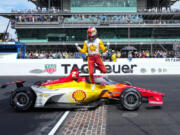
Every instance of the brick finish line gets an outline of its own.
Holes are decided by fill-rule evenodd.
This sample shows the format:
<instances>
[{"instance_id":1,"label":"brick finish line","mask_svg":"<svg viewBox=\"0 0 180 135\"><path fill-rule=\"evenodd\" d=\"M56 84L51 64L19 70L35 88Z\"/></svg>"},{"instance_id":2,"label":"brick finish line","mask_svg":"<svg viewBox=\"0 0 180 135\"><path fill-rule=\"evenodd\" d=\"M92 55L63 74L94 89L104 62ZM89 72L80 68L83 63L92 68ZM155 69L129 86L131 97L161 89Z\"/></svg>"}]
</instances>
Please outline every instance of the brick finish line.
<instances>
[{"instance_id":1,"label":"brick finish line","mask_svg":"<svg viewBox=\"0 0 180 135\"><path fill-rule=\"evenodd\" d=\"M107 106L100 106L94 110L84 111L77 111L72 113L70 117L65 123L61 131L60 135L106 135L106 130Z\"/></svg>"}]
</instances>

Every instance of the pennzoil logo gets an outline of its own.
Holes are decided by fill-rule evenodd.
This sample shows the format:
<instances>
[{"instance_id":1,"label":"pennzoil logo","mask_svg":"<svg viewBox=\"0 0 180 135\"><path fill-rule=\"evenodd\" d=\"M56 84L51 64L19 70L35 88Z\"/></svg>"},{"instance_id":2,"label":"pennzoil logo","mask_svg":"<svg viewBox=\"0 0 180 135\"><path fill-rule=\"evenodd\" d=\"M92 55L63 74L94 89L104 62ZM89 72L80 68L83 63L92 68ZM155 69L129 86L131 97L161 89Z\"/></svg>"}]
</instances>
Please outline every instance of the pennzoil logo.
<instances>
[{"instance_id":1,"label":"pennzoil logo","mask_svg":"<svg viewBox=\"0 0 180 135\"><path fill-rule=\"evenodd\" d=\"M84 101L86 98L86 93L82 90L77 90L73 92L72 96L75 101L78 102Z\"/></svg>"},{"instance_id":2,"label":"pennzoil logo","mask_svg":"<svg viewBox=\"0 0 180 135\"><path fill-rule=\"evenodd\" d=\"M45 71L49 73L50 74L54 73L55 71L56 73L56 64L46 64L45 67Z\"/></svg>"}]
</instances>

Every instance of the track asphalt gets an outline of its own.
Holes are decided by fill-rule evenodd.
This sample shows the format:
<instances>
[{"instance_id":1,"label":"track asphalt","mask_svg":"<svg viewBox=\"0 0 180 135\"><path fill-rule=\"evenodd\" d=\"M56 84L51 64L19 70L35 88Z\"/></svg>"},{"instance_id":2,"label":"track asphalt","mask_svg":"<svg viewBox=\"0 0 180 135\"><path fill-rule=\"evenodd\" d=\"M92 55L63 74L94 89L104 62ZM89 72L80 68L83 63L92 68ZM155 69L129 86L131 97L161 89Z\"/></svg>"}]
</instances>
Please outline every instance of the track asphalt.
<instances>
[{"instance_id":1,"label":"track asphalt","mask_svg":"<svg viewBox=\"0 0 180 135\"><path fill-rule=\"evenodd\" d=\"M110 76L109 78L116 81L130 81L133 85L154 90L160 92L165 93L164 104L162 108L150 107L144 104L138 111L128 112L121 109L113 105L107 105L107 119L106 134L109 135L180 135L180 76L168 76L164 76ZM65 111L60 109L35 109L30 112L22 113L17 113L10 107L9 102L9 92L16 87L15 86L11 86L5 89L0 89L0 134L5 135L47 135L52 128L61 117ZM47 80L58 78L56 77L0 77L0 85L10 81L21 80L25 80L27 81L26 85L30 85L34 82L41 80Z\"/></svg>"},{"instance_id":2,"label":"track asphalt","mask_svg":"<svg viewBox=\"0 0 180 135\"><path fill-rule=\"evenodd\" d=\"M107 135L180 135L180 76L128 76L124 77L120 76L122 77L113 77L115 81L116 80L121 79L129 81L133 83L133 85L158 91L159 92L165 93L166 97L164 99L164 104L162 108L154 107L149 107L149 106L145 104L141 106L141 107L138 111L130 112L125 111L121 110L118 111L117 107L116 107L112 105L108 107L107 120L107 127L106 131Z\"/></svg>"}]
</instances>

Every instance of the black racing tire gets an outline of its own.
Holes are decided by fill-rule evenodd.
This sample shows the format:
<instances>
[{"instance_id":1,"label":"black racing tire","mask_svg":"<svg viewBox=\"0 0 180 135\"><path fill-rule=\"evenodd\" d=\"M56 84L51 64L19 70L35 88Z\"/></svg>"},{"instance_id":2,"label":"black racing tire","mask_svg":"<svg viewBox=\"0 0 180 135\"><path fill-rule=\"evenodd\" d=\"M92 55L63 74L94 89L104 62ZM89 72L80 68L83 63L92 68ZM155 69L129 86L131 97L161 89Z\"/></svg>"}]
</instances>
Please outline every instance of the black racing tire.
<instances>
[{"instance_id":1,"label":"black racing tire","mask_svg":"<svg viewBox=\"0 0 180 135\"><path fill-rule=\"evenodd\" d=\"M33 91L30 87L22 87L24 88L19 88L12 92L11 96L10 97L10 103L14 110L15 109L17 111L18 111L22 112L27 111L33 108L35 103L36 97L35 93Z\"/></svg>"},{"instance_id":2,"label":"black racing tire","mask_svg":"<svg viewBox=\"0 0 180 135\"><path fill-rule=\"evenodd\" d=\"M140 92L134 88L128 88L126 89L121 93L120 98L121 103L124 108L125 109L129 111L133 111L138 110L142 103L142 96Z\"/></svg>"}]
</instances>

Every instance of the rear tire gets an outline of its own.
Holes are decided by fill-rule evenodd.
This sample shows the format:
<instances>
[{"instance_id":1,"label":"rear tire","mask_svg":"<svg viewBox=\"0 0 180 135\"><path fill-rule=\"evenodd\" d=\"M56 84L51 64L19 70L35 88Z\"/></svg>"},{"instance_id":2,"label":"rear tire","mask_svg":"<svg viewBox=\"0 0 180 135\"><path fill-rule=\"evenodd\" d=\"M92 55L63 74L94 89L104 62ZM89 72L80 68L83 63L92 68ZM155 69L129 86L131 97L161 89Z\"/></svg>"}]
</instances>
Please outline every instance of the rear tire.
<instances>
[{"instance_id":1,"label":"rear tire","mask_svg":"<svg viewBox=\"0 0 180 135\"><path fill-rule=\"evenodd\" d=\"M140 105L141 107L142 101L142 97L140 92L134 88L128 88L126 89L121 93L120 98L122 106L127 110L132 111L139 109Z\"/></svg>"},{"instance_id":2,"label":"rear tire","mask_svg":"<svg viewBox=\"0 0 180 135\"><path fill-rule=\"evenodd\" d=\"M24 88L19 88L13 92L10 98L10 103L13 108L17 111L27 111L31 109L33 108L31 107L33 107L35 103L36 97L34 93L31 88L27 87L22 87Z\"/></svg>"}]
</instances>

